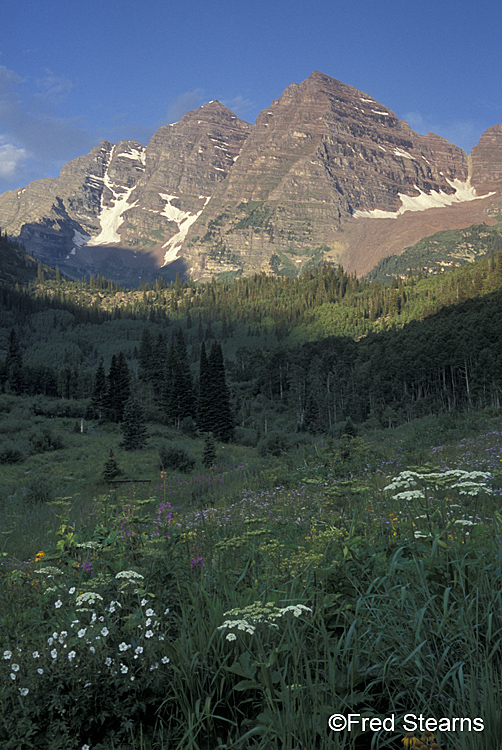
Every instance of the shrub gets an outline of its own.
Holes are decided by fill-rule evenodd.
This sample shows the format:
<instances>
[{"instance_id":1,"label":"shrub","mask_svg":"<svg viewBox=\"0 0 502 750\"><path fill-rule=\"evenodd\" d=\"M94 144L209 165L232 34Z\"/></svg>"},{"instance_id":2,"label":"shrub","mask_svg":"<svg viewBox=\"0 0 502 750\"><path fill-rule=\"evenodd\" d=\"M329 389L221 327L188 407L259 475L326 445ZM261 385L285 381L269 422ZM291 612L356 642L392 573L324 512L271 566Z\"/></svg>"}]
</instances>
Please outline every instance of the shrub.
<instances>
[{"instance_id":1,"label":"shrub","mask_svg":"<svg viewBox=\"0 0 502 750\"><path fill-rule=\"evenodd\" d=\"M164 446L159 449L160 468L185 473L190 473L193 469L195 465L195 460L185 449L172 446Z\"/></svg>"},{"instance_id":2,"label":"shrub","mask_svg":"<svg viewBox=\"0 0 502 750\"><path fill-rule=\"evenodd\" d=\"M290 446L287 437L282 432L275 431L268 434L259 441L258 448L258 453L260 457L272 456L276 457L287 451Z\"/></svg>"},{"instance_id":3,"label":"shrub","mask_svg":"<svg viewBox=\"0 0 502 750\"><path fill-rule=\"evenodd\" d=\"M26 487L26 493L25 497L27 502L31 505L38 505L50 503L54 498L54 489L51 482L45 478L39 476L33 478Z\"/></svg>"},{"instance_id":4,"label":"shrub","mask_svg":"<svg viewBox=\"0 0 502 750\"><path fill-rule=\"evenodd\" d=\"M30 453L41 453L60 449L64 447L63 442L59 436L54 434L50 428L46 425L36 428L29 434L28 438L30 446Z\"/></svg>"},{"instance_id":5,"label":"shrub","mask_svg":"<svg viewBox=\"0 0 502 750\"><path fill-rule=\"evenodd\" d=\"M30 428L33 422L33 415L27 407L16 406L16 407L12 409L8 415L3 416L0 429L1 433L5 435L11 433L17 433L21 430Z\"/></svg>"},{"instance_id":6,"label":"shrub","mask_svg":"<svg viewBox=\"0 0 502 750\"><path fill-rule=\"evenodd\" d=\"M26 449L25 445L21 443L12 441L8 441L0 445L0 464L13 464L22 462L27 456L28 451Z\"/></svg>"},{"instance_id":7,"label":"shrub","mask_svg":"<svg viewBox=\"0 0 502 750\"><path fill-rule=\"evenodd\" d=\"M257 444L257 432L253 429L240 427L236 427L234 430L234 442L238 445L246 447L255 447Z\"/></svg>"}]
</instances>

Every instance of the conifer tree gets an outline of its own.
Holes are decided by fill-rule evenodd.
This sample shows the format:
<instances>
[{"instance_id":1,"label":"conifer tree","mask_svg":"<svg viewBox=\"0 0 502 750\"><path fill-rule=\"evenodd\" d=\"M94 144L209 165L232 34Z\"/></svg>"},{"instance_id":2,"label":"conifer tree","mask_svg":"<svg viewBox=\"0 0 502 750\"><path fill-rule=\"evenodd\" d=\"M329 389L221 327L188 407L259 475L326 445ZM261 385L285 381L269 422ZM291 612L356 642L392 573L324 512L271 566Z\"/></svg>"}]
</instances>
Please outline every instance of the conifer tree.
<instances>
[{"instance_id":1,"label":"conifer tree","mask_svg":"<svg viewBox=\"0 0 502 750\"><path fill-rule=\"evenodd\" d=\"M125 405L130 396L130 376L128 366L122 350L118 356L113 354L107 379L106 395L104 401L104 418L109 421L118 422L122 421Z\"/></svg>"},{"instance_id":2,"label":"conifer tree","mask_svg":"<svg viewBox=\"0 0 502 750\"><path fill-rule=\"evenodd\" d=\"M215 416L216 429L213 431L216 437L224 442L228 442L231 438L233 433L233 418L230 403L230 397L227 385L221 344L215 340L212 345L208 361L211 379L213 384L213 390L215 405L213 412Z\"/></svg>"},{"instance_id":3,"label":"conifer tree","mask_svg":"<svg viewBox=\"0 0 502 750\"><path fill-rule=\"evenodd\" d=\"M212 432L215 438L227 443L232 437L233 429L233 420L231 411L229 394L226 382L222 350L219 342L213 341L208 359L207 357L204 344L201 348L201 355L199 372L198 423L199 429L205 432Z\"/></svg>"},{"instance_id":4,"label":"conifer tree","mask_svg":"<svg viewBox=\"0 0 502 750\"><path fill-rule=\"evenodd\" d=\"M94 377L91 398L86 414L86 419L101 419L104 417L107 387L106 375L104 368L103 359L101 359L99 363Z\"/></svg>"},{"instance_id":5,"label":"conifer tree","mask_svg":"<svg viewBox=\"0 0 502 750\"><path fill-rule=\"evenodd\" d=\"M196 405L192 379L186 343L182 329L180 327L176 335L175 345L178 363L177 361L178 366L175 375L175 384L178 395L179 415L181 420L187 417L195 418L196 414Z\"/></svg>"},{"instance_id":6,"label":"conifer tree","mask_svg":"<svg viewBox=\"0 0 502 750\"><path fill-rule=\"evenodd\" d=\"M142 337L140 343L138 359L138 375L139 379L148 382L153 379L153 341L149 330L145 327L143 330Z\"/></svg>"},{"instance_id":7,"label":"conifer tree","mask_svg":"<svg viewBox=\"0 0 502 750\"><path fill-rule=\"evenodd\" d=\"M198 392L197 407L197 424L199 429L203 432L209 432L211 429L211 389L209 367L204 341L201 346L199 365Z\"/></svg>"},{"instance_id":8,"label":"conifer tree","mask_svg":"<svg viewBox=\"0 0 502 750\"><path fill-rule=\"evenodd\" d=\"M124 353L120 350L117 360L118 377L116 385L116 399L117 421L121 421L123 417L125 405L130 397L130 373Z\"/></svg>"},{"instance_id":9,"label":"conifer tree","mask_svg":"<svg viewBox=\"0 0 502 750\"><path fill-rule=\"evenodd\" d=\"M106 390L103 402L103 418L107 421L118 421L116 418L116 413L115 394L114 387L118 377L117 360L117 356L113 353L111 360L109 371L106 377Z\"/></svg>"},{"instance_id":10,"label":"conifer tree","mask_svg":"<svg viewBox=\"0 0 502 750\"><path fill-rule=\"evenodd\" d=\"M7 369L14 364L21 368L22 368L22 355L18 337L14 328L13 327L10 331L7 344L7 354L5 362Z\"/></svg>"},{"instance_id":11,"label":"conifer tree","mask_svg":"<svg viewBox=\"0 0 502 750\"><path fill-rule=\"evenodd\" d=\"M20 394L23 390L22 355L18 337L14 328L12 328L9 334L7 345L7 353L3 368L2 379L6 391L16 394Z\"/></svg>"},{"instance_id":12,"label":"conifer tree","mask_svg":"<svg viewBox=\"0 0 502 750\"><path fill-rule=\"evenodd\" d=\"M125 405L122 423L123 435L122 447L126 450L139 450L145 447L147 440L147 434L143 411L137 399L130 397Z\"/></svg>"},{"instance_id":13,"label":"conifer tree","mask_svg":"<svg viewBox=\"0 0 502 750\"><path fill-rule=\"evenodd\" d=\"M157 394L160 393L163 384L166 360L167 358L167 349L166 342L162 333L159 333L157 340L153 348L151 366L151 381Z\"/></svg>"},{"instance_id":14,"label":"conifer tree","mask_svg":"<svg viewBox=\"0 0 502 750\"><path fill-rule=\"evenodd\" d=\"M169 425L173 424L176 414L173 391L174 387L174 372L176 365L176 356L174 342L171 342L165 362L163 379L160 394L160 404L164 422Z\"/></svg>"},{"instance_id":15,"label":"conifer tree","mask_svg":"<svg viewBox=\"0 0 502 750\"><path fill-rule=\"evenodd\" d=\"M104 482L108 482L114 479L122 473L118 465L116 460L112 449L110 449L109 456L104 466L103 471L101 477Z\"/></svg>"},{"instance_id":16,"label":"conifer tree","mask_svg":"<svg viewBox=\"0 0 502 750\"><path fill-rule=\"evenodd\" d=\"M202 457L202 462L205 468L209 468L213 466L215 462L216 456L216 448L215 441L213 435L209 433L205 438L204 447Z\"/></svg>"},{"instance_id":17,"label":"conifer tree","mask_svg":"<svg viewBox=\"0 0 502 750\"><path fill-rule=\"evenodd\" d=\"M161 404L166 422L179 428L182 420L188 417L194 418L196 414L196 405L186 346L181 327L171 345L167 357L161 394Z\"/></svg>"}]
</instances>

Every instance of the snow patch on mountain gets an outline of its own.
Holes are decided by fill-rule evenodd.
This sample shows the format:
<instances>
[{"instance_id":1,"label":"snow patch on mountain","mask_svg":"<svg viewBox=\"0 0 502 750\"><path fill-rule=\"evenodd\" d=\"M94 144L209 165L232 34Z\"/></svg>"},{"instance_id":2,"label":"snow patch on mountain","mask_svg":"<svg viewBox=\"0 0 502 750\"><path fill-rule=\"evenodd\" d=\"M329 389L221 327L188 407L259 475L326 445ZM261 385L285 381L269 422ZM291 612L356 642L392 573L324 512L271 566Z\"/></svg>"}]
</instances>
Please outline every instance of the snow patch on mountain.
<instances>
[{"instance_id":1,"label":"snow patch on mountain","mask_svg":"<svg viewBox=\"0 0 502 750\"><path fill-rule=\"evenodd\" d=\"M74 228L73 247L69 254L65 257L67 261L72 255L76 255L77 249L78 249L87 244L91 237L89 234L80 232Z\"/></svg>"},{"instance_id":2,"label":"snow patch on mountain","mask_svg":"<svg viewBox=\"0 0 502 750\"><path fill-rule=\"evenodd\" d=\"M160 197L167 202L161 214L178 225L178 232L163 245L163 249L166 249L164 260L164 266L176 259L190 227L202 212L203 208L194 213L184 211L170 204L172 201L178 198L177 196L159 193ZM199 196L204 198L204 207L210 199L209 197Z\"/></svg>"},{"instance_id":3,"label":"snow patch on mountain","mask_svg":"<svg viewBox=\"0 0 502 750\"><path fill-rule=\"evenodd\" d=\"M112 160L114 152L116 147L114 146L110 152L107 166L103 179L104 186L111 192L113 197L109 204L105 205L105 189L101 195L101 203L100 222L101 230L98 235L94 237L86 243L90 246L120 243L121 239L118 230L124 220L123 214L138 203L129 203L130 196L136 186L128 188L115 184L110 178L108 172L108 168Z\"/></svg>"},{"instance_id":4,"label":"snow patch on mountain","mask_svg":"<svg viewBox=\"0 0 502 750\"><path fill-rule=\"evenodd\" d=\"M93 246L98 245L119 243L121 238L117 231L124 221L123 214L129 209L135 206L137 202L133 203L129 203L129 197L136 186L126 190L123 194L116 193L112 188L105 178L105 184L112 192L114 197L112 203L108 206L102 205L102 210L100 216L101 231L98 235L90 240L87 244Z\"/></svg>"},{"instance_id":5,"label":"snow patch on mountain","mask_svg":"<svg viewBox=\"0 0 502 750\"><path fill-rule=\"evenodd\" d=\"M77 247L81 247L87 243L92 237L86 233L80 232L74 229L74 233L73 244Z\"/></svg>"},{"instance_id":6,"label":"snow patch on mountain","mask_svg":"<svg viewBox=\"0 0 502 750\"><path fill-rule=\"evenodd\" d=\"M415 188L419 194L418 196L409 196L404 194L398 193L402 206L395 212L378 209L374 209L369 211L357 210L353 213L354 218L396 218L400 215L408 211L423 211L432 208L436 208L449 206L455 203L459 203L482 199L495 194L489 193L484 195L478 196L475 190L470 184L469 180L463 182L457 179L451 180L447 180L448 184L455 189L455 193L449 194L442 191L433 191L429 194L422 191L416 185Z\"/></svg>"},{"instance_id":7,"label":"snow patch on mountain","mask_svg":"<svg viewBox=\"0 0 502 750\"><path fill-rule=\"evenodd\" d=\"M129 152L123 151L118 155L121 157L128 158L128 159L140 161L144 166L146 163L146 148L141 146L141 149L137 149L131 146Z\"/></svg>"},{"instance_id":8,"label":"snow patch on mountain","mask_svg":"<svg viewBox=\"0 0 502 750\"><path fill-rule=\"evenodd\" d=\"M393 153L397 156L408 159L413 160L414 160L414 157L404 150L399 148L395 148Z\"/></svg>"}]
</instances>

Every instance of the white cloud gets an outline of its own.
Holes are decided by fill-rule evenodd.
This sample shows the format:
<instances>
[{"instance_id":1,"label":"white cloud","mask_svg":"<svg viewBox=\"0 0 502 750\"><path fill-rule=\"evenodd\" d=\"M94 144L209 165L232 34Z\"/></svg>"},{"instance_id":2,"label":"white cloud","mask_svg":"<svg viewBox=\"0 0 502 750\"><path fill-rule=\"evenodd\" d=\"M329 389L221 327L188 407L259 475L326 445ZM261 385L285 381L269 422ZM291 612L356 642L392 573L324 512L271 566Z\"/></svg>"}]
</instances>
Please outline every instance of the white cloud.
<instances>
[{"instance_id":1,"label":"white cloud","mask_svg":"<svg viewBox=\"0 0 502 750\"><path fill-rule=\"evenodd\" d=\"M34 81L27 81L4 66L0 66L0 169L0 193L22 186L28 182L51 174L56 176L64 163L77 156L87 152L96 144L96 137L86 130L82 119L57 117L57 105L66 97L72 86L71 81L46 69L45 77Z\"/></svg>"},{"instance_id":2,"label":"white cloud","mask_svg":"<svg viewBox=\"0 0 502 750\"><path fill-rule=\"evenodd\" d=\"M0 136L0 177L6 179L10 179L15 176L26 160L27 156L27 152L24 148L20 148L11 143L5 142L5 139Z\"/></svg>"},{"instance_id":3,"label":"white cloud","mask_svg":"<svg viewBox=\"0 0 502 750\"><path fill-rule=\"evenodd\" d=\"M2 65L0 68L0 96L5 92L10 90L11 86L16 85L23 82L23 79L19 76L13 71L9 69Z\"/></svg>"}]
</instances>

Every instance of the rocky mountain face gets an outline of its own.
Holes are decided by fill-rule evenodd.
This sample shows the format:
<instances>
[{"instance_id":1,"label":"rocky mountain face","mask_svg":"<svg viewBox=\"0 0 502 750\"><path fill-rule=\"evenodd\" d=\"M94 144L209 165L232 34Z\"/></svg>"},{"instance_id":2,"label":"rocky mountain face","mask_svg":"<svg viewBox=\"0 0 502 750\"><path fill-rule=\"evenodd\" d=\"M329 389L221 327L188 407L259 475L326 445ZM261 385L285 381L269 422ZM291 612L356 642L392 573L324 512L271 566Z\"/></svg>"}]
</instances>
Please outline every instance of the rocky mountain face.
<instances>
[{"instance_id":1,"label":"rocky mountain face","mask_svg":"<svg viewBox=\"0 0 502 750\"><path fill-rule=\"evenodd\" d=\"M387 216L402 209L403 196L419 206L424 195L435 193L446 199L456 195L455 181L464 184L468 178L468 162L464 151L435 135L419 136L393 113L368 95L315 71L305 82L289 86L281 97L259 115L239 157L226 180L219 185L204 213L190 230L184 251L195 276L227 271L270 270L290 272L322 257L338 261L347 256L347 238L343 229L357 218Z\"/></svg>"},{"instance_id":2,"label":"rocky mountain face","mask_svg":"<svg viewBox=\"0 0 502 750\"><path fill-rule=\"evenodd\" d=\"M71 275L102 273L106 276L126 279L149 274L176 258L188 229L203 209L219 182L225 178L252 127L215 100L186 115L176 124L163 126L155 133L147 147L133 141L124 141L114 145L105 140L87 155L78 158L65 165L57 179L50 178L32 183L22 190L7 192L0 196L0 226L11 236L19 239L32 254Z\"/></svg>"},{"instance_id":3,"label":"rocky mountain face","mask_svg":"<svg viewBox=\"0 0 502 750\"><path fill-rule=\"evenodd\" d=\"M39 258L71 274L98 272L118 278L152 275L160 267L175 268L198 279L258 272L296 274L308 265L325 260L342 263L346 269L366 273L384 256L399 252L427 234L484 221L491 222L502 212L502 124L486 131L469 157L459 148L434 134L418 135L392 112L369 95L316 71L300 84L292 84L250 126L215 100L186 115L177 123L160 127L146 147L130 140L113 145L106 141L64 167L58 179L45 179L0 196L0 226Z\"/></svg>"}]
</instances>

